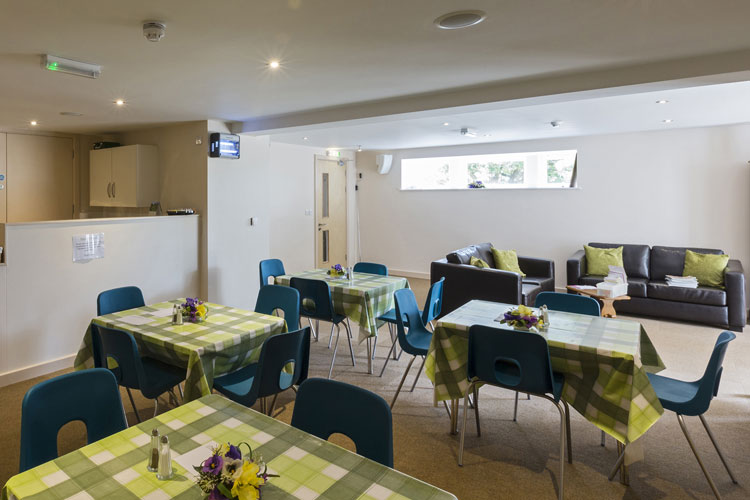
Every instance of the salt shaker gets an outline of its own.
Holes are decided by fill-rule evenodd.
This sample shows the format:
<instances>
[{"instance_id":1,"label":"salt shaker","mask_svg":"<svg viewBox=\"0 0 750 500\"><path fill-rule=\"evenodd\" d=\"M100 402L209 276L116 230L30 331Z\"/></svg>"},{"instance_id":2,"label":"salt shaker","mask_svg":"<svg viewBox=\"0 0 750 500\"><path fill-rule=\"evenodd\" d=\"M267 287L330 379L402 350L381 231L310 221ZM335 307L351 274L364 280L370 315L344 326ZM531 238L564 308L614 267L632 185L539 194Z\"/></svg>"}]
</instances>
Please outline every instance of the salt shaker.
<instances>
[{"instance_id":1,"label":"salt shaker","mask_svg":"<svg viewBox=\"0 0 750 500\"><path fill-rule=\"evenodd\" d=\"M171 458L171 452L168 438L166 435L161 437L159 452L159 459L157 475L157 479L162 480L167 480L171 478L173 474Z\"/></svg>"},{"instance_id":2,"label":"salt shaker","mask_svg":"<svg viewBox=\"0 0 750 500\"><path fill-rule=\"evenodd\" d=\"M543 322L544 322L545 328L549 326L549 318L548 307L545 305L543 305L541 310Z\"/></svg>"},{"instance_id":3,"label":"salt shaker","mask_svg":"<svg viewBox=\"0 0 750 500\"><path fill-rule=\"evenodd\" d=\"M174 317L173 324L176 325L183 325L182 308L178 305L174 305Z\"/></svg>"},{"instance_id":4,"label":"salt shaker","mask_svg":"<svg viewBox=\"0 0 750 500\"><path fill-rule=\"evenodd\" d=\"M159 456L160 437L158 429L154 428L151 434L151 441L149 457L149 462L147 466L147 470L151 472L158 472Z\"/></svg>"}]
</instances>

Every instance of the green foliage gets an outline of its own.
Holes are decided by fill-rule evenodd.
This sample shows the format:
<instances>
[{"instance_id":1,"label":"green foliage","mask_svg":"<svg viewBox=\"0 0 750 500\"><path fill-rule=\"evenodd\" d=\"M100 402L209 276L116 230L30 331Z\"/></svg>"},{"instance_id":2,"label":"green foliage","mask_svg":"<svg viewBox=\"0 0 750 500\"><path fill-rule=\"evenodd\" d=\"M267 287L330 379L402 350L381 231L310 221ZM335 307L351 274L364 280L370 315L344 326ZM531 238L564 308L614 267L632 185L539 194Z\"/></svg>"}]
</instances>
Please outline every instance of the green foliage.
<instances>
[{"instance_id":1,"label":"green foliage","mask_svg":"<svg viewBox=\"0 0 750 500\"><path fill-rule=\"evenodd\" d=\"M524 180L524 161L509 161L499 163L493 162L489 162L485 164L473 163L468 163L468 170L471 181L481 180L485 184L523 184Z\"/></svg>"},{"instance_id":2,"label":"green foliage","mask_svg":"<svg viewBox=\"0 0 750 500\"><path fill-rule=\"evenodd\" d=\"M559 184L557 183L569 184L571 179L573 168L573 163L564 164L562 159L551 159L547 161L547 182L551 184Z\"/></svg>"}]
</instances>

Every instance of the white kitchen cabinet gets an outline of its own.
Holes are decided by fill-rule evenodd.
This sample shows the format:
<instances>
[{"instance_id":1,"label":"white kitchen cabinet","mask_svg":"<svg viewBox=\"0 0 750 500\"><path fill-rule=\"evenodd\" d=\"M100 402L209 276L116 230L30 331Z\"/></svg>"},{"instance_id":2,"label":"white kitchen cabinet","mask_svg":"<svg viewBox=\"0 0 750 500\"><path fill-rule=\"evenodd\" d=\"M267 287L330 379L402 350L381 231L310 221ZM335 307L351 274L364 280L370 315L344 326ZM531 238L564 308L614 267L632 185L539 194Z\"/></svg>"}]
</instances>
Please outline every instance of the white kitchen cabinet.
<instances>
[{"instance_id":1,"label":"white kitchen cabinet","mask_svg":"<svg viewBox=\"0 0 750 500\"><path fill-rule=\"evenodd\" d=\"M131 145L90 151L90 206L127 207L146 207L159 199L158 152L157 146L145 145Z\"/></svg>"}]
</instances>

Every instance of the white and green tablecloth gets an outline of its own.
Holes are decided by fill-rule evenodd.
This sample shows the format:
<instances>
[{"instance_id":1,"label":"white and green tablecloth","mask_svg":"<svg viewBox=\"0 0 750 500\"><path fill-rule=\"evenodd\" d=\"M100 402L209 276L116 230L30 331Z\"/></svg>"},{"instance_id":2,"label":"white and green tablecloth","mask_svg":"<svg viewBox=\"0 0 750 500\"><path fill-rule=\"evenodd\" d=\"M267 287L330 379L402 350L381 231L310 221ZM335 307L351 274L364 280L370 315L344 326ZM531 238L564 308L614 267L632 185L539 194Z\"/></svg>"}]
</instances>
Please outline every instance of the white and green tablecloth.
<instances>
[{"instance_id":1,"label":"white and green tablecloth","mask_svg":"<svg viewBox=\"0 0 750 500\"><path fill-rule=\"evenodd\" d=\"M171 301L155 304L101 316L94 318L91 324L126 330L134 336L142 356L148 356L173 365L186 368L185 401L190 401L211 393L214 377L235 371L258 360L261 346L267 337L287 331L283 318L206 302L209 312L206 321L195 324L186 321L183 325L172 325L170 313L174 304L184 304L184 298ZM76 370L92 368L94 364L90 324L73 365Z\"/></svg>"},{"instance_id":2,"label":"white and green tablecloth","mask_svg":"<svg viewBox=\"0 0 750 500\"><path fill-rule=\"evenodd\" d=\"M316 269L291 275L279 276L275 278L275 283L280 285L289 286L292 277L320 280L326 281L330 289L335 312L346 316L360 325L358 338L359 342L376 335L378 328L383 324L377 318L395 306L393 294L397 290L409 287L407 279L402 277L376 275L367 273L353 273L353 279L333 278L327 274L327 269Z\"/></svg>"},{"instance_id":3,"label":"white and green tablecloth","mask_svg":"<svg viewBox=\"0 0 750 500\"><path fill-rule=\"evenodd\" d=\"M663 413L663 409L647 377L647 372L661 371L664 365L640 323L628 320L597 317L554 311L550 311L550 329L541 333L548 341L553 370L565 375L563 398L587 419L622 443L627 444L634 441L651 427ZM468 330L473 324L513 330L495 319L516 306L491 302L473 300L442 318L436 325L426 364L426 373L434 383L436 401L462 398L469 385L467 378Z\"/></svg>"},{"instance_id":4,"label":"white and green tablecloth","mask_svg":"<svg viewBox=\"0 0 750 500\"><path fill-rule=\"evenodd\" d=\"M453 495L365 458L217 395L209 395L182 406L11 478L2 490L1 500L49 499L53 500L114 499L164 500L169 499L201 499L205 497L181 463L198 465L210 455L210 448L218 444L246 442L261 455L271 471L281 476L270 480L261 492L263 500L299 499L304 500L405 500L456 500ZM164 481L158 480L155 474L146 470L152 428L158 428L161 434L169 437L172 451L174 478Z\"/></svg>"}]
</instances>

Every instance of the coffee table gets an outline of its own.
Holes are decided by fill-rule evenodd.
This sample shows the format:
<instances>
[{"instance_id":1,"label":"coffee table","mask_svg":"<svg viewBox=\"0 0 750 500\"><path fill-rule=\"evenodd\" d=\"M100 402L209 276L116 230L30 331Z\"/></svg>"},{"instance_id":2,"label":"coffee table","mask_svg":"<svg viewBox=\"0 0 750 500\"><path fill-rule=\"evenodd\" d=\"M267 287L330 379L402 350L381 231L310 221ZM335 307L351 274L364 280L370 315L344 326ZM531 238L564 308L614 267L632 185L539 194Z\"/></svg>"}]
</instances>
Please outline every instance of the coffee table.
<instances>
[{"instance_id":1,"label":"coffee table","mask_svg":"<svg viewBox=\"0 0 750 500\"><path fill-rule=\"evenodd\" d=\"M613 297L604 296L600 294L595 290L585 289L581 289L574 285L570 285L565 288L571 291L584 295L592 297L601 301L602 305L601 316L609 318L617 318L614 306L614 301L626 300L630 300L630 296L624 295Z\"/></svg>"}]
</instances>

